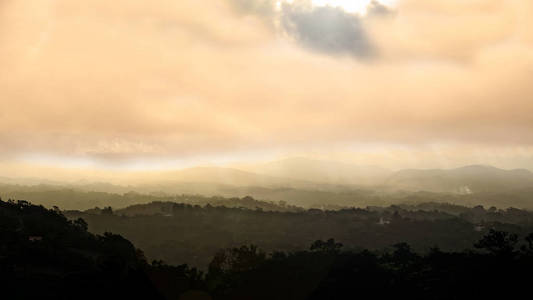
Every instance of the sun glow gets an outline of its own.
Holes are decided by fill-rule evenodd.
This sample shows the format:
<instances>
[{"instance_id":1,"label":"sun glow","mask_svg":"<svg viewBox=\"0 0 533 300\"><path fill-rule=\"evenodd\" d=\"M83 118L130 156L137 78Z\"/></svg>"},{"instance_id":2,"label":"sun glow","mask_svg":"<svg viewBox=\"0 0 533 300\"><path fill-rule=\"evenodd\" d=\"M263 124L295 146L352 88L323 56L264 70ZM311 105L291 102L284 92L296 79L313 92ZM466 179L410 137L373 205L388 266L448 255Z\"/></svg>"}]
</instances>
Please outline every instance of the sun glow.
<instances>
[{"instance_id":1,"label":"sun glow","mask_svg":"<svg viewBox=\"0 0 533 300\"><path fill-rule=\"evenodd\" d=\"M339 7L348 12L353 13L364 15L367 11L368 6L374 1L372 0L311 0L312 4L316 6L324 6ZM377 2L381 4L389 7L393 5L397 0L380 0L375 2Z\"/></svg>"}]
</instances>

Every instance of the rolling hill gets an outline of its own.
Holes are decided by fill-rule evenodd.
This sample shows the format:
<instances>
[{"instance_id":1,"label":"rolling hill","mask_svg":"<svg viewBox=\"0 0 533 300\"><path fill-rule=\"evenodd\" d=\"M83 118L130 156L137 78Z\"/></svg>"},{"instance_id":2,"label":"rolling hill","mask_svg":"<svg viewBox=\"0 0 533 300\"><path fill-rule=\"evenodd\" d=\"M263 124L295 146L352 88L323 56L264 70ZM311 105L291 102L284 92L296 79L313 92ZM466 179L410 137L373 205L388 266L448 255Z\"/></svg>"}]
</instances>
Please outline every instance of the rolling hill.
<instances>
[{"instance_id":1,"label":"rolling hill","mask_svg":"<svg viewBox=\"0 0 533 300\"><path fill-rule=\"evenodd\" d=\"M463 194L470 194L486 192L504 192L514 190L519 190L533 187L533 173L524 169L504 170L489 166L479 165L472 165L454 169L435 169L421 170L411 169L401 170L393 174L386 180L385 185L399 189L414 191L422 191L439 192Z\"/></svg>"}]
</instances>

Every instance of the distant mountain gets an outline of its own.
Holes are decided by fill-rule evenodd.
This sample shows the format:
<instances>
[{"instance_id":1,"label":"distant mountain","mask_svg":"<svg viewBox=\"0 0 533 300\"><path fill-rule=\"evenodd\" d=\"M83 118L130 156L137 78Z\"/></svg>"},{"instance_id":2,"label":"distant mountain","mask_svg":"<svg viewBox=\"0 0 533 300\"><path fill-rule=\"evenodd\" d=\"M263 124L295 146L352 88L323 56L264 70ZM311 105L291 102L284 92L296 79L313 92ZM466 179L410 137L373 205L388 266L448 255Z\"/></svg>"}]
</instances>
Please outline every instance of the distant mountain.
<instances>
[{"instance_id":1,"label":"distant mountain","mask_svg":"<svg viewBox=\"0 0 533 300\"><path fill-rule=\"evenodd\" d=\"M161 173L162 178L165 178L169 181L189 182L210 183L215 183L242 186L264 186L285 184L288 181L284 179L271 177L231 168L213 167L196 167L177 171L165 172Z\"/></svg>"},{"instance_id":2,"label":"distant mountain","mask_svg":"<svg viewBox=\"0 0 533 300\"><path fill-rule=\"evenodd\" d=\"M386 180L385 184L390 187L414 191L421 191L442 192L462 194L469 194L485 192L502 192L533 187L533 173L524 169L505 170L483 165L472 165L454 169L433 169L421 170L411 169L401 170L393 174Z\"/></svg>"},{"instance_id":3,"label":"distant mountain","mask_svg":"<svg viewBox=\"0 0 533 300\"><path fill-rule=\"evenodd\" d=\"M217 195L231 197L242 197L248 195L250 190L261 189L290 189L313 190L338 190L343 188L336 185L331 185L289 178L278 177L255 173L231 168L213 167L198 167L175 171L158 172L150 176L145 176L146 179L132 186L130 190L146 193L156 193L161 192L167 194L198 194L210 196Z\"/></svg>"},{"instance_id":4,"label":"distant mountain","mask_svg":"<svg viewBox=\"0 0 533 300\"><path fill-rule=\"evenodd\" d=\"M262 164L254 165L250 167L256 173L267 175L308 181L317 183L341 185L371 185L380 184L392 173L385 169L374 166L360 166L351 164L332 161L315 160L304 158L291 158Z\"/></svg>"},{"instance_id":5,"label":"distant mountain","mask_svg":"<svg viewBox=\"0 0 533 300\"><path fill-rule=\"evenodd\" d=\"M152 180L145 180L146 186L153 185L179 185L188 184L204 186L207 184L214 186L253 187L280 188L285 188L289 187L296 188L316 188L317 183L292 178L263 174L231 168L217 167L196 167L175 171L161 172L153 176Z\"/></svg>"},{"instance_id":6,"label":"distant mountain","mask_svg":"<svg viewBox=\"0 0 533 300\"><path fill-rule=\"evenodd\" d=\"M129 191L167 192L167 187L171 187L172 192L178 192L182 189L186 192L202 193L202 189L213 190L217 190L221 187L263 187L272 188L289 187L300 188L304 187L308 188L315 187L316 183L307 182L288 178L283 178L255 173L232 168L216 167L195 167L180 170L162 171L145 171L133 172L122 177L116 176L116 182L124 182L127 184L115 184L99 181L82 180L74 181L52 181L41 178L16 178L0 177L0 185L16 185L33 186L40 189L47 189L70 188L85 191L94 191L116 193L125 193ZM158 190L159 187L164 189Z\"/></svg>"},{"instance_id":7,"label":"distant mountain","mask_svg":"<svg viewBox=\"0 0 533 300\"><path fill-rule=\"evenodd\" d=\"M256 199L271 201L284 201L289 204L304 207L328 207L380 205L409 201L428 201L427 197L436 202L446 201L466 205L488 204L498 206L532 207L533 173L525 169L505 170L483 165L474 165L453 169L406 169L392 173L379 167L354 165L336 162L323 161L300 158L289 159L237 168L201 167L170 171L148 171L128 174L132 180L124 185L116 185L104 182L76 181L43 184L37 179L28 180L26 185L18 179L0 178L0 197L4 198L27 199L40 204L51 205L61 204L60 207L86 207L85 200L90 200L92 207L109 202L108 196L101 193L125 194L131 191L151 196L164 197L174 195L194 195L236 197L252 196ZM113 202L113 207L122 207L126 204L133 204L128 197ZM419 191L431 192L435 195L420 197ZM136 199L134 203L145 203L147 199ZM409 196L414 199L402 199Z\"/></svg>"},{"instance_id":8,"label":"distant mountain","mask_svg":"<svg viewBox=\"0 0 533 300\"><path fill-rule=\"evenodd\" d=\"M8 177L0 176L0 184L19 185L26 185L30 186L37 185L57 185L64 184L64 182L42 178L32 177Z\"/></svg>"}]
</instances>

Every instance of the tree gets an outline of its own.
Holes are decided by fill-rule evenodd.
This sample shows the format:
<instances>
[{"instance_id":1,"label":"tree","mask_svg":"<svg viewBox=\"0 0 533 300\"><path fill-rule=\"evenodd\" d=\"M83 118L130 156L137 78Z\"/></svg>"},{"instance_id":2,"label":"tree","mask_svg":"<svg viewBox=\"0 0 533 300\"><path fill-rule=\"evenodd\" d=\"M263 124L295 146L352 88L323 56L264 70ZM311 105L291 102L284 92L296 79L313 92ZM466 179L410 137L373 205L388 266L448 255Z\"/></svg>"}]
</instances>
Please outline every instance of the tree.
<instances>
[{"instance_id":1,"label":"tree","mask_svg":"<svg viewBox=\"0 0 533 300\"><path fill-rule=\"evenodd\" d=\"M499 231L493 230L495 229L490 229L489 233L486 235L474 245L476 248L485 250L492 254L497 255L511 255L515 253L515 247L518 241L518 236L515 234L511 234L507 232Z\"/></svg>"},{"instance_id":2,"label":"tree","mask_svg":"<svg viewBox=\"0 0 533 300\"><path fill-rule=\"evenodd\" d=\"M260 264L265 261L266 257L265 253L261 251L258 247L254 245L242 246L238 248L227 249L217 252L209 266L210 272L222 272L226 271L235 272L241 272L255 268Z\"/></svg>"},{"instance_id":3,"label":"tree","mask_svg":"<svg viewBox=\"0 0 533 300\"><path fill-rule=\"evenodd\" d=\"M402 242L403 243L398 243L394 245L393 244L394 250L391 257L391 258L394 264L402 268L406 268L406 267L411 265L419 259L419 256L414 252L409 244Z\"/></svg>"},{"instance_id":4,"label":"tree","mask_svg":"<svg viewBox=\"0 0 533 300\"><path fill-rule=\"evenodd\" d=\"M80 218L79 218L72 222L78 228L85 232L88 230L88 224L84 219Z\"/></svg>"},{"instance_id":5,"label":"tree","mask_svg":"<svg viewBox=\"0 0 533 300\"><path fill-rule=\"evenodd\" d=\"M533 233L529 233L525 238L526 243L527 241L527 246L525 245L522 246L522 251L526 252L533 253Z\"/></svg>"},{"instance_id":6,"label":"tree","mask_svg":"<svg viewBox=\"0 0 533 300\"><path fill-rule=\"evenodd\" d=\"M321 240L314 241L310 248L311 251L323 252L334 253L338 253L343 246L343 244L341 243L336 243L334 239L330 238L325 242Z\"/></svg>"},{"instance_id":7,"label":"tree","mask_svg":"<svg viewBox=\"0 0 533 300\"><path fill-rule=\"evenodd\" d=\"M112 207L108 206L109 207L104 207L106 208L102 209L101 214L106 215L113 215L113 212Z\"/></svg>"}]
</instances>

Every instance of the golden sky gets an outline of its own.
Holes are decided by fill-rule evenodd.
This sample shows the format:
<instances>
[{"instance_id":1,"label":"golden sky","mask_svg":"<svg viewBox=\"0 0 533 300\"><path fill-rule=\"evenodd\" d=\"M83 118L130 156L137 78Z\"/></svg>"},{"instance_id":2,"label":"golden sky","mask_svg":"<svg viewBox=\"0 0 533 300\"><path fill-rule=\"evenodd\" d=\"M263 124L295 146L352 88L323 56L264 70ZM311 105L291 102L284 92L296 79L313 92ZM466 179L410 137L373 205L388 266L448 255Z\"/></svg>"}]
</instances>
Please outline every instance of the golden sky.
<instances>
[{"instance_id":1,"label":"golden sky","mask_svg":"<svg viewBox=\"0 0 533 300\"><path fill-rule=\"evenodd\" d=\"M284 156L309 156L393 167L427 167L482 163L512 168L533 167L533 0L407 0L369 1L173 0L99 0L83 1L61 0L0 0L0 166L42 164L98 168L112 166L158 167L273 159Z\"/></svg>"}]
</instances>

